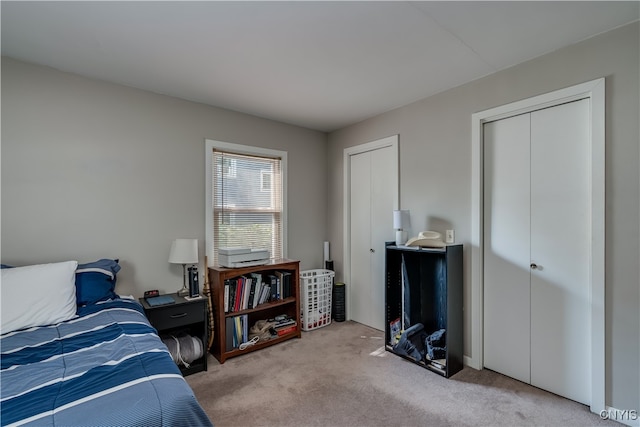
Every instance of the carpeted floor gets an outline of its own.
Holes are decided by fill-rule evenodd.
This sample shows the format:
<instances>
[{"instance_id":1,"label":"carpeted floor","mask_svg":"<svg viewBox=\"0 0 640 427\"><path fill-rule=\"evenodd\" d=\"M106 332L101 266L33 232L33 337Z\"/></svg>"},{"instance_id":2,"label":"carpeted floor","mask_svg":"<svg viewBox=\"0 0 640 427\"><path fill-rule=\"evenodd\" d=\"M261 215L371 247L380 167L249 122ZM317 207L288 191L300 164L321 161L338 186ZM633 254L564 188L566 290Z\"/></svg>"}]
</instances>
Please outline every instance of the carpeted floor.
<instances>
[{"instance_id":1,"label":"carpeted floor","mask_svg":"<svg viewBox=\"0 0 640 427\"><path fill-rule=\"evenodd\" d=\"M232 426L544 426L561 426L622 425L614 422L602 420L587 407L488 370L477 371L468 367L448 380L384 350L384 333L353 322L334 322L329 326L302 334L302 338L290 340L265 349L227 360L222 366L210 355L208 371L188 376L187 381L212 421L217 427Z\"/></svg>"}]
</instances>

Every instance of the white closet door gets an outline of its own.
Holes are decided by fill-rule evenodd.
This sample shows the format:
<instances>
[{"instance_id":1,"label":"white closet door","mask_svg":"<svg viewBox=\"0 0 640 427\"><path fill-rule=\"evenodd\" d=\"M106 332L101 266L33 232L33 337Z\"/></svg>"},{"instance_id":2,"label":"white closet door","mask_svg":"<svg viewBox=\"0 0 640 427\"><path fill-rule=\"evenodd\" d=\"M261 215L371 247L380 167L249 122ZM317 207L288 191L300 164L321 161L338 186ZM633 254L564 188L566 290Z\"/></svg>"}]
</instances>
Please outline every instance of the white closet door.
<instances>
[{"instance_id":1,"label":"white closet door","mask_svg":"<svg viewBox=\"0 0 640 427\"><path fill-rule=\"evenodd\" d=\"M531 269L531 384L588 405L590 397L590 303L589 299L590 225L589 119L590 102L586 99L531 113L531 262L538 267Z\"/></svg>"},{"instance_id":2,"label":"white closet door","mask_svg":"<svg viewBox=\"0 0 640 427\"><path fill-rule=\"evenodd\" d=\"M384 330L385 309L384 304L384 290L385 242L394 240L393 219L394 200L396 196L395 179L390 179L389 159L393 158L394 148L384 147L350 156L351 176L350 184L351 200L351 232L350 236L351 248L350 252L351 266L351 286L350 319L379 330Z\"/></svg>"},{"instance_id":3,"label":"white closet door","mask_svg":"<svg viewBox=\"0 0 640 427\"><path fill-rule=\"evenodd\" d=\"M371 271L371 316L368 325L381 331L385 331L385 241L395 241L395 233L393 229L393 218L394 200L396 196L395 180L389 178L389 160L392 156L393 150L391 146L371 151L371 163L372 167L371 184L372 191L371 202L371 227L370 231L371 239L370 265Z\"/></svg>"},{"instance_id":4,"label":"white closet door","mask_svg":"<svg viewBox=\"0 0 640 427\"><path fill-rule=\"evenodd\" d=\"M484 215L484 363L486 367L527 383L530 381L530 295L529 271L530 251L530 214L529 185L530 176L529 161L529 136L530 116L527 114L484 124L484 182L485 188Z\"/></svg>"},{"instance_id":5,"label":"white closet door","mask_svg":"<svg viewBox=\"0 0 640 427\"><path fill-rule=\"evenodd\" d=\"M486 367L582 403L589 404L591 376L590 348L589 283L590 247L589 100L581 100L486 124L484 128L484 189L484 358Z\"/></svg>"},{"instance_id":6,"label":"white closet door","mask_svg":"<svg viewBox=\"0 0 640 427\"><path fill-rule=\"evenodd\" d=\"M351 263L351 300L349 304L351 310L350 319L367 325L370 323L371 301L370 285L371 281L370 248L370 238L371 220L370 215L371 207L371 186L370 182L371 168L371 155L370 152L350 156L351 166L351 231L350 235L351 247L350 255Z\"/></svg>"}]
</instances>

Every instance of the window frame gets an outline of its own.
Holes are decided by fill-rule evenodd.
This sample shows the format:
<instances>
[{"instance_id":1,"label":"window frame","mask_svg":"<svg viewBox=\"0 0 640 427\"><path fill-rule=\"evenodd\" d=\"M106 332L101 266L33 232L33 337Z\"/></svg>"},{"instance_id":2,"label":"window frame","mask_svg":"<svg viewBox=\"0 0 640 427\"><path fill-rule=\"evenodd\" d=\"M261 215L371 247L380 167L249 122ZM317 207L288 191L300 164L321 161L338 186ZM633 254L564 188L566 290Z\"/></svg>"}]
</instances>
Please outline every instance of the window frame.
<instances>
[{"instance_id":1,"label":"window frame","mask_svg":"<svg viewBox=\"0 0 640 427\"><path fill-rule=\"evenodd\" d=\"M212 154L214 149L252 156L257 156L277 158L281 158L282 188L282 232L281 239L282 243L283 259L288 257L287 208L288 193L287 186L287 153L286 151L265 148L239 144L207 139L205 139L205 251L208 262L207 268L213 266L214 254L214 245L213 202L213 178L212 174L214 170L212 162L213 155Z\"/></svg>"}]
</instances>

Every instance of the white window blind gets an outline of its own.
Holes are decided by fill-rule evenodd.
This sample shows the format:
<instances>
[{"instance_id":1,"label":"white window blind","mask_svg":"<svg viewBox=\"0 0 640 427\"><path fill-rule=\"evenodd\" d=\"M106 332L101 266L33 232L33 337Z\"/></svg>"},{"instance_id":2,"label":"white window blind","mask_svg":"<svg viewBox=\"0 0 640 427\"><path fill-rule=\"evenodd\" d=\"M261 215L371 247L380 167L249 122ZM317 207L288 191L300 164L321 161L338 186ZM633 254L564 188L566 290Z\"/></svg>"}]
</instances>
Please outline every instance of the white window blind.
<instances>
[{"instance_id":1,"label":"white window blind","mask_svg":"<svg viewBox=\"0 0 640 427\"><path fill-rule=\"evenodd\" d=\"M273 157L235 153L225 150L213 149L212 165L213 245L214 264L218 262L218 248L223 247L249 247L253 249L265 249L269 251L271 258L283 258L283 192L282 161L280 157Z\"/></svg>"}]
</instances>

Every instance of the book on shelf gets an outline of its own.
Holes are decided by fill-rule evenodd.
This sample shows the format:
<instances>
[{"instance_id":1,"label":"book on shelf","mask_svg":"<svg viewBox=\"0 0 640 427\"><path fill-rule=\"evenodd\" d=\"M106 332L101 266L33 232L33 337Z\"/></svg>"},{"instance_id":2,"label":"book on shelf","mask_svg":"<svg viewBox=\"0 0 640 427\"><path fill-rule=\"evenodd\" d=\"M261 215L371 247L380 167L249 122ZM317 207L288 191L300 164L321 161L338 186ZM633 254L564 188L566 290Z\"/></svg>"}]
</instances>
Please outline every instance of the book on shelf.
<instances>
[{"instance_id":1,"label":"book on shelf","mask_svg":"<svg viewBox=\"0 0 640 427\"><path fill-rule=\"evenodd\" d=\"M240 286L241 291L240 292L237 302L237 310L235 311L239 311L243 309L243 302L245 298L246 283L243 277L239 277L237 280Z\"/></svg>"},{"instance_id":2,"label":"book on shelf","mask_svg":"<svg viewBox=\"0 0 640 427\"><path fill-rule=\"evenodd\" d=\"M234 312L235 310L235 305L237 289L237 281L234 279L227 279L226 282L228 282L229 286L229 298L227 302L228 304L228 310L225 311L227 312Z\"/></svg>"},{"instance_id":3,"label":"book on shelf","mask_svg":"<svg viewBox=\"0 0 640 427\"><path fill-rule=\"evenodd\" d=\"M279 337L293 332L297 330L297 322L291 317L285 314L284 314L268 320L268 322L274 323L273 327Z\"/></svg>"},{"instance_id":4,"label":"book on shelf","mask_svg":"<svg viewBox=\"0 0 640 427\"><path fill-rule=\"evenodd\" d=\"M294 325L296 324L296 320L285 314L280 315L273 318L267 319L267 322L274 324L274 328L282 327L287 326Z\"/></svg>"},{"instance_id":5,"label":"book on shelf","mask_svg":"<svg viewBox=\"0 0 640 427\"><path fill-rule=\"evenodd\" d=\"M279 321L275 321L276 325L275 323L274 328L284 327L297 324L295 323L297 322L293 319L289 318L288 319Z\"/></svg>"},{"instance_id":6,"label":"book on shelf","mask_svg":"<svg viewBox=\"0 0 640 427\"><path fill-rule=\"evenodd\" d=\"M291 287L291 280L292 282L291 276L291 272L284 272L284 273L283 277L285 282L284 283L285 289L284 287L285 297L287 297L287 298L292 296L293 294Z\"/></svg>"},{"instance_id":7,"label":"book on shelf","mask_svg":"<svg viewBox=\"0 0 640 427\"><path fill-rule=\"evenodd\" d=\"M285 298L284 293L284 279L283 272L281 271L276 271L275 274L277 278L278 288L278 297L279 299L283 299Z\"/></svg>"},{"instance_id":8,"label":"book on shelf","mask_svg":"<svg viewBox=\"0 0 640 427\"><path fill-rule=\"evenodd\" d=\"M229 281L228 279L224 281L224 288L223 297L224 311L226 314L229 310L229 296L230 288Z\"/></svg>"},{"instance_id":9,"label":"book on shelf","mask_svg":"<svg viewBox=\"0 0 640 427\"><path fill-rule=\"evenodd\" d=\"M234 348L238 347L242 341L242 323L241 316L237 316L235 317L234 318Z\"/></svg>"},{"instance_id":10,"label":"book on shelf","mask_svg":"<svg viewBox=\"0 0 640 427\"><path fill-rule=\"evenodd\" d=\"M261 273L253 272L255 273L251 273L252 278L255 282L254 293L254 297L252 307L257 307L260 303L260 299L261 291L263 286L262 279L262 275Z\"/></svg>"},{"instance_id":11,"label":"book on shelf","mask_svg":"<svg viewBox=\"0 0 640 427\"><path fill-rule=\"evenodd\" d=\"M275 329L278 336L283 336L293 332L297 331L297 325L295 321L294 323L286 326L277 327L273 328Z\"/></svg>"},{"instance_id":12,"label":"book on shelf","mask_svg":"<svg viewBox=\"0 0 640 427\"><path fill-rule=\"evenodd\" d=\"M251 288L251 284L252 280L248 277L242 276L241 278L243 282L243 297L241 303L241 310L244 310L248 308L248 303L250 296Z\"/></svg>"},{"instance_id":13,"label":"book on shelf","mask_svg":"<svg viewBox=\"0 0 640 427\"><path fill-rule=\"evenodd\" d=\"M234 330L235 332L234 317L227 317L225 320L225 341L226 351L231 351L234 347Z\"/></svg>"},{"instance_id":14,"label":"book on shelf","mask_svg":"<svg viewBox=\"0 0 640 427\"><path fill-rule=\"evenodd\" d=\"M240 277L235 279L236 285L236 297L234 303L234 312L240 311L243 292L244 288L244 284Z\"/></svg>"},{"instance_id":15,"label":"book on shelf","mask_svg":"<svg viewBox=\"0 0 640 427\"><path fill-rule=\"evenodd\" d=\"M280 298L279 297L278 279L275 275L271 274L267 277L269 278L271 291L270 297L269 301L276 301Z\"/></svg>"},{"instance_id":16,"label":"book on shelf","mask_svg":"<svg viewBox=\"0 0 640 427\"><path fill-rule=\"evenodd\" d=\"M267 302L270 295L270 284L266 283L263 283L261 294L259 301L259 304L263 304L263 303Z\"/></svg>"},{"instance_id":17,"label":"book on shelf","mask_svg":"<svg viewBox=\"0 0 640 427\"><path fill-rule=\"evenodd\" d=\"M289 297L292 295L291 288L291 273L287 271L276 271L276 276L277 276L280 289L279 293L281 297L279 298L284 299Z\"/></svg>"},{"instance_id":18,"label":"book on shelf","mask_svg":"<svg viewBox=\"0 0 640 427\"><path fill-rule=\"evenodd\" d=\"M249 341L248 335L249 327L248 323L249 323L248 319L248 315L243 315L241 321L242 319L242 334L241 343L243 343Z\"/></svg>"}]
</instances>

